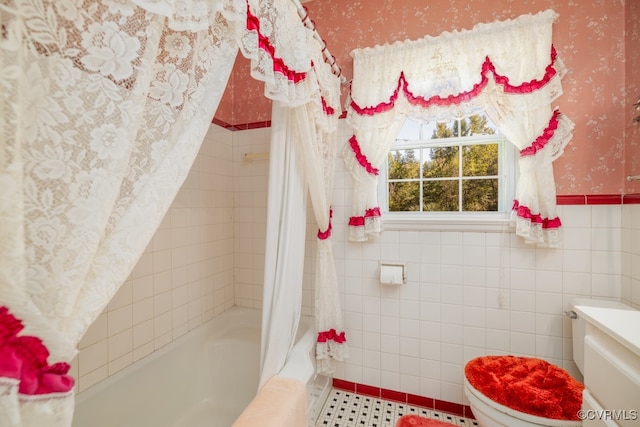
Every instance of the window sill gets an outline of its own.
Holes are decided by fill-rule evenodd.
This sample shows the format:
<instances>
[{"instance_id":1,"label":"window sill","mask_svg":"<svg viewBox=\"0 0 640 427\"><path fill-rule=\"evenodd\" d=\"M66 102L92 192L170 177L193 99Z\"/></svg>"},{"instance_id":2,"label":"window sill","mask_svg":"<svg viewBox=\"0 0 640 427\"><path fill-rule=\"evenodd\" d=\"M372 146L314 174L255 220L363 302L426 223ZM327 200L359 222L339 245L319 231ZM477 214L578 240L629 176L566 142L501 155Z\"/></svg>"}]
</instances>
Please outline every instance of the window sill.
<instances>
[{"instance_id":1,"label":"window sill","mask_svg":"<svg viewBox=\"0 0 640 427\"><path fill-rule=\"evenodd\" d=\"M417 218L412 214L391 213L387 212L382 215L383 229L393 231L424 231L491 232L496 233L508 231L511 228L509 214L503 213L504 214L493 213L486 215L476 213L467 215L463 214L455 214L451 215L443 214L424 214Z\"/></svg>"}]
</instances>

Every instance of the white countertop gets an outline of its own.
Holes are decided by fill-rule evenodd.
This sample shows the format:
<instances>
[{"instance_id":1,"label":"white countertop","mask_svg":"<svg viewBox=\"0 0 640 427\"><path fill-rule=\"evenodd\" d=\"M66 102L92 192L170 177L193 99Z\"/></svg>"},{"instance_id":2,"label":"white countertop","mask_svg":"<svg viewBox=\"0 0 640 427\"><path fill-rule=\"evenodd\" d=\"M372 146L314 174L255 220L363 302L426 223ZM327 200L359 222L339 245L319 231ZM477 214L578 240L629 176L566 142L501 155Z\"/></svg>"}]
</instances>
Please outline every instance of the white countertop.
<instances>
[{"instance_id":1,"label":"white countertop","mask_svg":"<svg viewBox=\"0 0 640 427\"><path fill-rule=\"evenodd\" d=\"M613 338L628 348L637 355L640 356L640 310L636 310L630 307L628 309L617 307L600 307L576 305L574 309L578 316L583 318L608 334Z\"/></svg>"}]
</instances>

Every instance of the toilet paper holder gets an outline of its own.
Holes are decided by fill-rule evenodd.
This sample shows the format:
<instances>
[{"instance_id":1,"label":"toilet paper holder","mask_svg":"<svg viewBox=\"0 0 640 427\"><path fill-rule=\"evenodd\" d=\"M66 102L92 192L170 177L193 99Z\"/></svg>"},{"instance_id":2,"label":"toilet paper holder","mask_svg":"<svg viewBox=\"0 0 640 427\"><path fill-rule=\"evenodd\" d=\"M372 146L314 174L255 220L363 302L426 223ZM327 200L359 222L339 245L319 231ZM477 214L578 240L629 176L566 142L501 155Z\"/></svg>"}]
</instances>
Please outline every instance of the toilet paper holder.
<instances>
[{"instance_id":1,"label":"toilet paper holder","mask_svg":"<svg viewBox=\"0 0 640 427\"><path fill-rule=\"evenodd\" d=\"M405 264L396 262L380 262L379 267L379 279L381 284L388 285L400 285L405 283L406 276L405 273Z\"/></svg>"}]
</instances>

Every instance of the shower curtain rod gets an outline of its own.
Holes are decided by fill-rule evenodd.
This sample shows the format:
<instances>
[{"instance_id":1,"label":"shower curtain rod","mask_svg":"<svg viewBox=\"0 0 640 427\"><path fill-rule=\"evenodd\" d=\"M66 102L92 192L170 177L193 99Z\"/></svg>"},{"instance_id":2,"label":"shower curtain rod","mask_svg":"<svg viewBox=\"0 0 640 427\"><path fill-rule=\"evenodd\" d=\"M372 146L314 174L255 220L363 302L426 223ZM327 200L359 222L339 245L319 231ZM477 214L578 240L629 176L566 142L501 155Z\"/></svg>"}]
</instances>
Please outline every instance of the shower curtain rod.
<instances>
[{"instance_id":1,"label":"shower curtain rod","mask_svg":"<svg viewBox=\"0 0 640 427\"><path fill-rule=\"evenodd\" d=\"M327 47L326 41L321 37L316 29L315 22L309 18L308 12L307 8L300 3L300 0L291 0L296 5L298 14L305 26L313 31L314 37L323 45L322 51L325 61L329 63L334 74L340 78L341 84L346 84L347 82L346 78L342 75L341 68L337 65L335 56L330 53Z\"/></svg>"}]
</instances>

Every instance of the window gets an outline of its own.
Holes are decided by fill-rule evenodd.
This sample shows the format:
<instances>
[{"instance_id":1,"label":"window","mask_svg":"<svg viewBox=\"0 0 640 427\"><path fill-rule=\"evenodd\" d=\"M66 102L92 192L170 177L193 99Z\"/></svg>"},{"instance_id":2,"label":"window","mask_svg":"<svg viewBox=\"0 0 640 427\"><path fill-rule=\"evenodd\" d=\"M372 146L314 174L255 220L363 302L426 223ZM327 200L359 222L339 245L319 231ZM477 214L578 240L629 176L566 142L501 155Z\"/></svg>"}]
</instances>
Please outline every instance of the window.
<instances>
[{"instance_id":1,"label":"window","mask_svg":"<svg viewBox=\"0 0 640 427\"><path fill-rule=\"evenodd\" d=\"M380 198L389 219L424 219L428 218L467 219L479 219L483 218L504 219L510 211L514 193L516 161L516 149L502 136L497 128L486 115L482 114L446 123L420 123L407 118L388 156L386 167L381 173Z\"/></svg>"}]
</instances>

